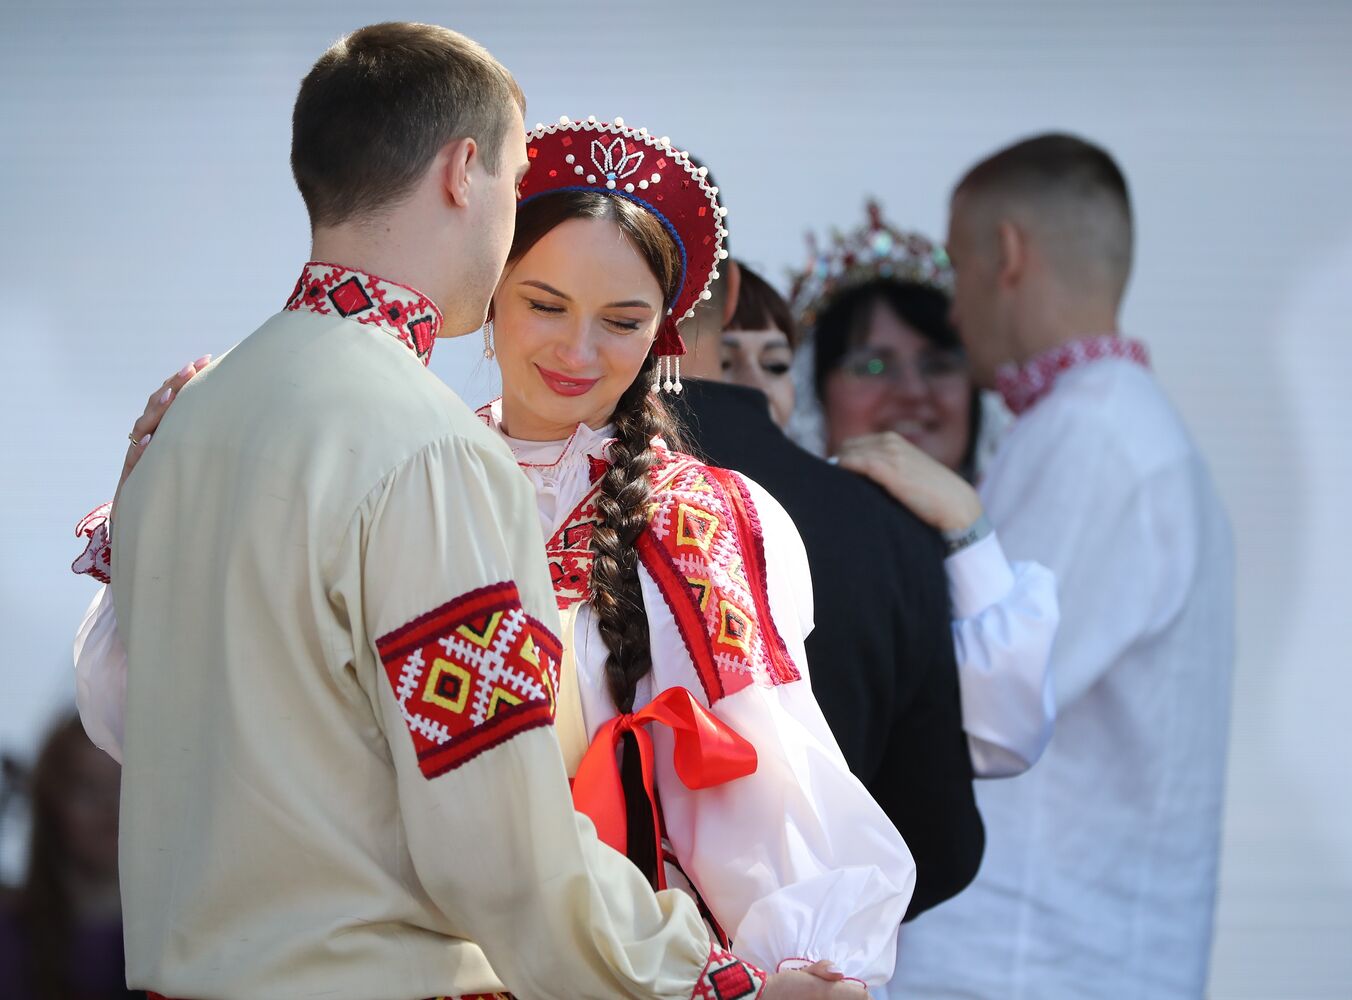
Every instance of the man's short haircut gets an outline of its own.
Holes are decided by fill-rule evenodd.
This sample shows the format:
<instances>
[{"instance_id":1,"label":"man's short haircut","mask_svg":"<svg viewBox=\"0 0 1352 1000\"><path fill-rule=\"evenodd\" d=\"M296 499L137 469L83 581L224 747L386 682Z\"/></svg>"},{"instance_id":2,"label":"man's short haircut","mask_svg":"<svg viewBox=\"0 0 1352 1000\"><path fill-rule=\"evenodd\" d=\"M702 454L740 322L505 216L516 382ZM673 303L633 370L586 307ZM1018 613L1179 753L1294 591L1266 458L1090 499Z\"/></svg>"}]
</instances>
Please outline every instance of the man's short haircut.
<instances>
[{"instance_id":1,"label":"man's short haircut","mask_svg":"<svg viewBox=\"0 0 1352 1000\"><path fill-rule=\"evenodd\" d=\"M321 56L301 84L293 113L292 170L314 227L331 226L384 209L409 193L445 144L458 138L474 138L488 171L496 176L512 103L524 111L525 97L511 74L478 43L445 27L407 22L390 22L364 27L337 41Z\"/></svg>"},{"instance_id":2,"label":"man's short haircut","mask_svg":"<svg viewBox=\"0 0 1352 1000\"><path fill-rule=\"evenodd\" d=\"M957 185L953 195L972 207L972 216L992 225L1002 218L1015 218L1027 226L1038 239L1042 250L1070 280L1089 282L1120 299L1132 267L1133 229L1129 190L1123 173L1109 153L1093 144L1072 135L1050 133L1029 138L999 151L974 166Z\"/></svg>"}]
</instances>

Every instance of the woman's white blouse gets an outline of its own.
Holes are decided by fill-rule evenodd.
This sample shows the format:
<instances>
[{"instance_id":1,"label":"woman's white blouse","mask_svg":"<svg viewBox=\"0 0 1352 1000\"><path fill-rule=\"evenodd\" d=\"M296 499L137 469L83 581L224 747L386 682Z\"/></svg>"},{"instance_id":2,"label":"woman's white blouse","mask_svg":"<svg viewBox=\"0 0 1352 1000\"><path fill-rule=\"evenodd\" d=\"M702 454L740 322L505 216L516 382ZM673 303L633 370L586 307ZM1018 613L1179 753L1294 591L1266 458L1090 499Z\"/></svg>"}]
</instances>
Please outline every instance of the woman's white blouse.
<instances>
[{"instance_id":1,"label":"woman's white blouse","mask_svg":"<svg viewBox=\"0 0 1352 1000\"><path fill-rule=\"evenodd\" d=\"M811 579L803 544L788 514L765 490L744 477L763 529L771 612L802 680L775 686L751 685L710 705L712 712L756 747L759 763L755 774L708 790L690 791L675 774L670 731L654 725L657 785L668 839L684 873L695 883L716 920L732 938L739 955L768 969L826 959L848 976L879 987L892 977L898 931L914 886L915 866L903 839L847 765L813 695L802 641L813 627ZM611 429L592 430L583 424L568 442L526 442L503 435L540 497L541 529L547 539L591 489L590 459L605 457ZM666 688L682 686L704 702L703 687L657 583L640 563L640 583L649 623L653 670L637 687L636 711ZM589 606L583 606L570 636L589 738L617 713L604 679L607 650Z\"/></svg>"}]
</instances>

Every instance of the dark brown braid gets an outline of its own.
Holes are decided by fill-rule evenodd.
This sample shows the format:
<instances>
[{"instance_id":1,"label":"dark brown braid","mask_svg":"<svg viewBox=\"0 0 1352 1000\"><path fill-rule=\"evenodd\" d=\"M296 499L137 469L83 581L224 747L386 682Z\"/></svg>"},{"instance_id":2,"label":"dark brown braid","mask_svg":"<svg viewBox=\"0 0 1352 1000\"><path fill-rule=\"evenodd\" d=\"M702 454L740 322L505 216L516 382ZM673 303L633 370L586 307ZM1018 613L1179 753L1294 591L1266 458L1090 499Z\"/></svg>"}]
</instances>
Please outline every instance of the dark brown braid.
<instances>
[{"instance_id":1,"label":"dark brown braid","mask_svg":"<svg viewBox=\"0 0 1352 1000\"><path fill-rule=\"evenodd\" d=\"M648 474L656 458L651 440L660 436L672 449L680 449L679 426L657 396L650 391L656 359L651 355L638 377L620 398L612 417L616 438L609 451L611 466L602 479L598 506L599 520L592 533L592 605L603 641L607 645L606 677L613 702L621 713L632 712L637 683L652 670L650 634L639 581L636 540L648 524L648 507L652 494ZM658 865L651 814L632 737L625 736L622 773L627 808L629 858L653 881Z\"/></svg>"},{"instance_id":2,"label":"dark brown braid","mask_svg":"<svg viewBox=\"0 0 1352 1000\"><path fill-rule=\"evenodd\" d=\"M609 451L610 467L602 479L598 522L593 531L592 605L607 652L606 675L611 697L620 713L632 712L637 683L652 669L649 628L639 581L636 541L647 525L647 511L652 492L648 476L655 459L652 439L659 435L674 451L683 448L676 421L651 389L656 359L651 353L640 372L618 401L611 417L616 438ZM611 220L644 258L662 289L664 313L678 295L682 261L674 240L656 217L632 201L591 191L558 192L531 199L519 208L513 245L508 256L509 268L552 229L573 218ZM651 813L632 736L625 736L622 772L628 818L628 856L655 885L658 867Z\"/></svg>"}]
</instances>

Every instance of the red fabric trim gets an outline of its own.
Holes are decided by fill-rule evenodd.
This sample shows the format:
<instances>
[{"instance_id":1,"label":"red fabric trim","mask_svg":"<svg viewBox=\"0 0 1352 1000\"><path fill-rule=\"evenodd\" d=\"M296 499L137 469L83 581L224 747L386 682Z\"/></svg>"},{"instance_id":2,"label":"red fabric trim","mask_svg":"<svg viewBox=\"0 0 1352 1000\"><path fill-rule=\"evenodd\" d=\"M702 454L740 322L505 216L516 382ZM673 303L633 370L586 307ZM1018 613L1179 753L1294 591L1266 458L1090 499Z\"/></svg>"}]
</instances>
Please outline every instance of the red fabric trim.
<instances>
[{"instance_id":1,"label":"red fabric trim","mask_svg":"<svg viewBox=\"0 0 1352 1000\"><path fill-rule=\"evenodd\" d=\"M688 654L691 658L708 703L712 705L726 694L718 668L714 662L705 619L698 605L698 599L693 597L689 582L677 567L670 553L650 532L644 531L635 542L640 561L653 577L675 620Z\"/></svg>"},{"instance_id":2,"label":"red fabric trim","mask_svg":"<svg viewBox=\"0 0 1352 1000\"><path fill-rule=\"evenodd\" d=\"M800 679L800 674L772 615L768 593L768 563L765 552L763 527L753 501L743 479L732 471L711 466L708 471L722 483L729 496L737 523L752 594L757 604L763 633L770 638L772 679L775 684L788 683Z\"/></svg>"},{"instance_id":3,"label":"red fabric trim","mask_svg":"<svg viewBox=\"0 0 1352 1000\"><path fill-rule=\"evenodd\" d=\"M716 944L711 944L710 955L692 991L692 1000L753 1000L761 995L768 977L765 972Z\"/></svg>"},{"instance_id":4,"label":"red fabric trim","mask_svg":"<svg viewBox=\"0 0 1352 1000\"><path fill-rule=\"evenodd\" d=\"M410 734L422 773L429 779L447 772L525 730L553 724L562 648L556 635L522 610L516 585L508 581L475 590L437 608L378 639L375 643Z\"/></svg>"}]
</instances>

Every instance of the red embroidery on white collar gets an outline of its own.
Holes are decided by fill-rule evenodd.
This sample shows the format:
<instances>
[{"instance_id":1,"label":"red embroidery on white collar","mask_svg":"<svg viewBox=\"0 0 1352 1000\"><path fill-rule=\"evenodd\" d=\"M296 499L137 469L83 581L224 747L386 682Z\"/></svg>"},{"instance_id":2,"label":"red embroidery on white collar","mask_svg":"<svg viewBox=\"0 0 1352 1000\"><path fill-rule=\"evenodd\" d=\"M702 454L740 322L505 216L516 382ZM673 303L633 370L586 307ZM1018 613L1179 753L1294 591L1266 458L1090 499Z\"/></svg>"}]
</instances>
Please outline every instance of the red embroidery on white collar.
<instances>
[{"instance_id":1,"label":"red embroidery on white collar","mask_svg":"<svg viewBox=\"0 0 1352 1000\"><path fill-rule=\"evenodd\" d=\"M285 307L289 311L309 311L324 315L338 315L382 330L410 348L423 364L427 365L443 320L441 312L429 298L411 288L340 265L312 261L307 263Z\"/></svg>"},{"instance_id":2,"label":"red embroidery on white collar","mask_svg":"<svg viewBox=\"0 0 1352 1000\"><path fill-rule=\"evenodd\" d=\"M1141 342L1120 337L1114 333L1080 338L1038 355L1021 364L1010 363L1003 366L996 372L996 387L1010 411L1017 416L1025 412L1050 392L1059 377L1067 371L1098 360L1113 358L1129 360L1149 368L1148 348Z\"/></svg>"}]
</instances>

